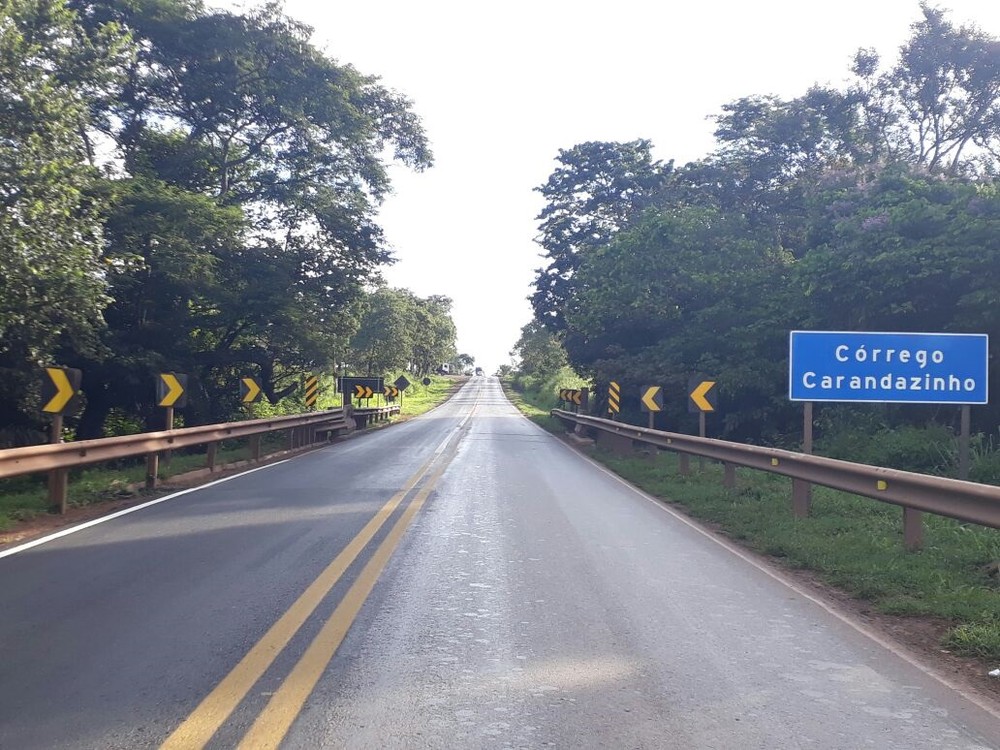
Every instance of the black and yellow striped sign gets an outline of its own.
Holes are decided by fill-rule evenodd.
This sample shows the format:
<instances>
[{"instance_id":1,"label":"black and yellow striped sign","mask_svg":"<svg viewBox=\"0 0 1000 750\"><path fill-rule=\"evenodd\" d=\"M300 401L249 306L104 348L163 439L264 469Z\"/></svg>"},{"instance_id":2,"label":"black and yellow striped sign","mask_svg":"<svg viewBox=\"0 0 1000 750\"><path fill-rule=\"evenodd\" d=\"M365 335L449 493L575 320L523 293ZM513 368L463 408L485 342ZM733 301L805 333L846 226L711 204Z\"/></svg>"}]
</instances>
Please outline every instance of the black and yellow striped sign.
<instances>
[{"instance_id":1,"label":"black and yellow striped sign","mask_svg":"<svg viewBox=\"0 0 1000 750\"><path fill-rule=\"evenodd\" d=\"M620 385L615 381L609 381L608 398L608 409L609 413L614 414L620 413Z\"/></svg>"},{"instance_id":2,"label":"black and yellow striped sign","mask_svg":"<svg viewBox=\"0 0 1000 750\"><path fill-rule=\"evenodd\" d=\"M398 397L399 393L399 388L394 385L384 386L383 393L386 399L393 400Z\"/></svg>"},{"instance_id":3,"label":"black and yellow striped sign","mask_svg":"<svg viewBox=\"0 0 1000 750\"><path fill-rule=\"evenodd\" d=\"M319 385L318 384L318 377L314 375L311 375L306 378L305 385L305 403L308 408L314 408L318 398Z\"/></svg>"}]
</instances>

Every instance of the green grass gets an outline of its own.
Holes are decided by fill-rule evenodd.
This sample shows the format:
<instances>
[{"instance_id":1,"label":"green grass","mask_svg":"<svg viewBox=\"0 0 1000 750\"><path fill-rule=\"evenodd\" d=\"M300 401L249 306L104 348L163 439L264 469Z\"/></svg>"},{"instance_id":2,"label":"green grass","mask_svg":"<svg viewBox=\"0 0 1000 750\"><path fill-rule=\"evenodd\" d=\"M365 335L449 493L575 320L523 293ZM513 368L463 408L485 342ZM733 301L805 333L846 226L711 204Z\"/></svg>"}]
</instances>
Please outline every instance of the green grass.
<instances>
[{"instance_id":1,"label":"green grass","mask_svg":"<svg viewBox=\"0 0 1000 750\"><path fill-rule=\"evenodd\" d=\"M826 582L888 614L943 618L953 623L944 644L956 653L997 661L1000 657L1000 583L989 571L1000 558L1000 531L926 514L923 550L906 553L902 543L902 511L897 507L821 487L814 487L811 517L797 520L791 514L791 480L780 476L739 468L736 489L724 489L721 466L706 461L704 471L697 471L698 461L692 457L689 477L679 475L677 456L666 452L622 458L598 448L592 451L593 457L650 494L682 507L690 515L715 525L726 535L753 549L773 557L790 567L811 570ZM555 433L564 432L562 424L535 406L525 405L524 413Z\"/></svg>"},{"instance_id":2,"label":"green grass","mask_svg":"<svg viewBox=\"0 0 1000 750\"><path fill-rule=\"evenodd\" d=\"M431 384L427 386L422 385L422 379L407 373L407 379L411 381L411 385L402 393L401 408L401 414L408 417L417 416L426 412L445 401L458 385L465 381L465 377L430 375ZM386 377L386 383L393 383L397 376Z\"/></svg>"}]
</instances>

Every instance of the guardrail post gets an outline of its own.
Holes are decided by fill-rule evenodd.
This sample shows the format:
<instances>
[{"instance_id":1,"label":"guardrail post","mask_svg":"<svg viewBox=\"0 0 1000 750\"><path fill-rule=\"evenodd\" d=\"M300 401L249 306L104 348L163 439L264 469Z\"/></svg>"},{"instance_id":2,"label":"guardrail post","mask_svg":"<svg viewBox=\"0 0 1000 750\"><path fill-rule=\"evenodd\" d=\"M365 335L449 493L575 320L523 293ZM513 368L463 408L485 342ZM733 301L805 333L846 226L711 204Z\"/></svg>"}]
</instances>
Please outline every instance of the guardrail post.
<instances>
[{"instance_id":1,"label":"guardrail post","mask_svg":"<svg viewBox=\"0 0 1000 750\"><path fill-rule=\"evenodd\" d=\"M690 472L689 457L687 453L678 453L679 472L683 477L689 476Z\"/></svg>"},{"instance_id":2,"label":"guardrail post","mask_svg":"<svg viewBox=\"0 0 1000 750\"><path fill-rule=\"evenodd\" d=\"M253 461L259 461L261 457L261 434L257 434L250 437L250 443L251 457Z\"/></svg>"},{"instance_id":3,"label":"guardrail post","mask_svg":"<svg viewBox=\"0 0 1000 750\"><path fill-rule=\"evenodd\" d=\"M66 514L68 483L68 469L54 469L49 472L48 479L49 503L49 513ZM51 444L62 443L62 435L64 418L62 414L54 414L52 420L50 439Z\"/></svg>"},{"instance_id":4,"label":"guardrail post","mask_svg":"<svg viewBox=\"0 0 1000 750\"><path fill-rule=\"evenodd\" d=\"M804 480L792 478L792 504L793 514L795 518L805 518L809 516L811 507L811 484Z\"/></svg>"},{"instance_id":5,"label":"guardrail post","mask_svg":"<svg viewBox=\"0 0 1000 750\"><path fill-rule=\"evenodd\" d=\"M166 407L166 430L171 432L174 428L174 407ZM163 454L163 462L168 468L172 459L172 450L166 450Z\"/></svg>"},{"instance_id":6,"label":"guardrail post","mask_svg":"<svg viewBox=\"0 0 1000 750\"><path fill-rule=\"evenodd\" d=\"M736 485L736 466L733 464L728 462L724 462L724 486L728 489L734 489Z\"/></svg>"},{"instance_id":7,"label":"guardrail post","mask_svg":"<svg viewBox=\"0 0 1000 750\"><path fill-rule=\"evenodd\" d=\"M970 457L970 425L971 421L970 406L966 404L961 407L959 451L959 479L964 480L968 480L969 475Z\"/></svg>"},{"instance_id":8,"label":"guardrail post","mask_svg":"<svg viewBox=\"0 0 1000 750\"><path fill-rule=\"evenodd\" d=\"M904 546L906 550L911 551L919 550L922 546L923 532L922 511L904 507L903 510L903 518Z\"/></svg>"},{"instance_id":9,"label":"guardrail post","mask_svg":"<svg viewBox=\"0 0 1000 750\"><path fill-rule=\"evenodd\" d=\"M810 515L812 494L812 484L806 480L792 479L792 497L793 517L798 518L805 518ZM803 439L802 452L809 455L813 453L813 402L804 402L804 408Z\"/></svg>"},{"instance_id":10,"label":"guardrail post","mask_svg":"<svg viewBox=\"0 0 1000 750\"><path fill-rule=\"evenodd\" d=\"M207 446L206 459L206 465L210 472L214 472L216 464L218 443L214 442L210 442Z\"/></svg>"},{"instance_id":11,"label":"guardrail post","mask_svg":"<svg viewBox=\"0 0 1000 750\"><path fill-rule=\"evenodd\" d=\"M155 489L158 481L159 459L159 455L156 451L147 455L146 478L145 485L147 489Z\"/></svg>"}]
</instances>

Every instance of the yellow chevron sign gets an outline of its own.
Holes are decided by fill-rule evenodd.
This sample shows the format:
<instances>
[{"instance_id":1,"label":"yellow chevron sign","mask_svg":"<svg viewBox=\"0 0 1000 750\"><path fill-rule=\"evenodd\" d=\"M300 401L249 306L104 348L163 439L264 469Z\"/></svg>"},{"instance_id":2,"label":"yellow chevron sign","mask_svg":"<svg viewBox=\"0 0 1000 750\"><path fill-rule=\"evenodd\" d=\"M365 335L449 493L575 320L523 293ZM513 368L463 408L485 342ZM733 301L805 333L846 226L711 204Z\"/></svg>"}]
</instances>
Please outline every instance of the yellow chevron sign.
<instances>
[{"instance_id":1,"label":"yellow chevron sign","mask_svg":"<svg viewBox=\"0 0 1000 750\"><path fill-rule=\"evenodd\" d=\"M619 383L613 381L609 382L608 399L608 409L609 413L616 414L620 413L620 388Z\"/></svg>"},{"instance_id":2,"label":"yellow chevron sign","mask_svg":"<svg viewBox=\"0 0 1000 750\"><path fill-rule=\"evenodd\" d=\"M250 404L255 403L261 399L261 388L254 378L250 377L243 377L240 382L241 402L245 404Z\"/></svg>"},{"instance_id":3,"label":"yellow chevron sign","mask_svg":"<svg viewBox=\"0 0 1000 750\"><path fill-rule=\"evenodd\" d=\"M583 401L583 391L574 389L560 389L560 400L567 402L573 403L577 405L581 405Z\"/></svg>"},{"instance_id":4,"label":"yellow chevron sign","mask_svg":"<svg viewBox=\"0 0 1000 750\"><path fill-rule=\"evenodd\" d=\"M650 412L658 412L662 410L663 406L662 386L644 386L641 392L640 399L642 410Z\"/></svg>"},{"instance_id":5,"label":"yellow chevron sign","mask_svg":"<svg viewBox=\"0 0 1000 750\"><path fill-rule=\"evenodd\" d=\"M715 411L715 394L711 393L717 381L711 381L707 380L701 382L694 386L689 395L690 400L699 411L704 412L710 412Z\"/></svg>"},{"instance_id":6,"label":"yellow chevron sign","mask_svg":"<svg viewBox=\"0 0 1000 750\"><path fill-rule=\"evenodd\" d=\"M67 368L46 367L42 385L42 412L60 415L75 405L75 397L80 387L82 375L80 370Z\"/></svg>"},{"instance_id":7,"label":"yellow chevron sign","mask_svg":"<svg viewBox=\"0 0 1000 750\"><path fill-rule=\"evenodd\" d=\"M160 373L157 382L157 406L164 407L183 408L187 402L186 392L187 380L187 375L178 373Z\"/></svg>"},{"instance_id":8,"label":"yellow chevron sign","mask_svg":"<svg viewBox=\"0 0 1000 750\"><path fill-rule=\"evenodd\" d=\"M354 397L357 399L371 399L374 395L374 391L371 387L359 384L354 385Z\"/></svg>"},{"instance_id":9,"label":"yellow chevron sign","mask_svg":"<svg viewBox=\"0 0 1000 750\"><path fill-rule=\"evenodd\" d=\"M305 403L307 407L311 408L315 406L318 398L318 376L312 375L307 377L305 384Z\"/></svg>"},{"instance_id":10,"label":"yellow chevron sign","mask_svg":"<svg viewBox=\"0 0 1000 750\"><path fill-rule=\"evenodd\" d=\"M388 399L394 399L398 397L399 393L399 388L395 386L385 386L383 390L383 395Z\"/></svg>"}]
</instances>

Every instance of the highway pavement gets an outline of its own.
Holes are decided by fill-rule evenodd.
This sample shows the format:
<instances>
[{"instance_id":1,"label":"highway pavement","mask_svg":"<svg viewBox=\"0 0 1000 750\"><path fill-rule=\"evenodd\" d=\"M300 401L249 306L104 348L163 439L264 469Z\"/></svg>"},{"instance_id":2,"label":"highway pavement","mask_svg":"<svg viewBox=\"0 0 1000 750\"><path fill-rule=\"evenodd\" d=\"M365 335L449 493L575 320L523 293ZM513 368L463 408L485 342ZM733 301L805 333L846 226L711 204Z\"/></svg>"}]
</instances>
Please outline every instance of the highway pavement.
<instances>
[{"instance_id":1,"label":"highway pavement","mask_svg":"<svg viewBox=\"0 0 1000 750\"><path fill-rule=\"evenodd\" d=\"M954 690L892 645L881 641L765 566L631 487L519 415L493 378L473 377L452 400L423 416L198 489L12 554L0 549L0 748L617 748L1000 748L1000 716L991 705Z\"/></svg>"}]
</instances>

